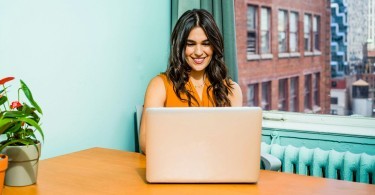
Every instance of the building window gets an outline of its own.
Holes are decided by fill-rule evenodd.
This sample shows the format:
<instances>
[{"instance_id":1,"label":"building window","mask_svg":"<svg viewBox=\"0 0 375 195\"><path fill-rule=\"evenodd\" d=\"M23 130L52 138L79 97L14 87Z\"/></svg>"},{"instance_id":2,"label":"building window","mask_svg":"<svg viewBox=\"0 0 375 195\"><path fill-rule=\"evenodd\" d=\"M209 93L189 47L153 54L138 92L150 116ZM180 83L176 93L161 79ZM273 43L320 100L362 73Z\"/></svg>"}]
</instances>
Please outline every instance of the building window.
<instances>
[{"instance_id":1,"label":"building window","mask_svg":"<svg viewBox=\"0 0 375 195\"><path fill-rule=\"evenodd\" d=\"M270 14L270 8L263 8L265 7L261 8L261 18L260 23L261 29L261 53L271 53L270 40L271 35L270 32L270 23L271 19Z\"/></svg>"},{"instance_id":2,"label":"building window","mask_svg":"<svg viewBox=\"0 0 375 195\"><path fill-rule=\"evenodd\" d=\"M316 73L315 75L315 79L313 83L313 87L314 99L313 97L314 102L313 102L315 106L320 106L320 86L319 88L320 84L320 73Z\"/></svg>"},{"instance_id":3,"label":"building window","mask_svg":"<svg viewBox=\"0 0 375 195\"><path fill-rule=\"evenodd\" d=\"M310 34L311 30L311 15L307 14L305 14L304 17L304 47L305 51L311 51L311 32Z\"/></svg>"},{"instance_id":4,"label":"building window","mask_svg":"<svg viewBox=\"0 0 375 195\"><path fill-rule=\"evenodd\" d=\"M279 53L283 53L287 52L287 28L288 20L287 11L283 10L279 10L278 17L278 42Z\"/></svg>"},{"instance_id":5,"label":"building window","mask_svg":"<svg viewBox=\"0 0 375 195\"><path fill-rule=\"evenodd\" d=\"M259 104L258 97L259 91L258 84L252 84L248 85L248 87L247 102L248 106L258 106Z\"/></svg>"},{"instance_id":6,"label":"building window","mask_svg":"<svg viewBox=\"0 0 375 195\"><path fill-rule=\"evenodd\" d=\"M263 82L262 85L262 99L261 106L263 110L270 110L271 106L270 103L271 105L271 82Z\"/></svg>"},{"instance_id":7,"label":"building window","mask_svg":"<svg viewBox=\"0 0 375 195\"><path fill-rule=\"evenodd\" d=\"M320 27L320 17L318 16L314 16L313 21L313 34L314 38L313 36L314 42L314 50L318 50L319 52L320 48L320 33L319 35Z\"/></svg>"},{"instance_id":8,"label":"building window","mask_svg":"<svg viewBox=\"0 0 375 195\"><path fill-rule=\"evenodd\" d=\"M331 104L337 105L338 103L338 98L336 97L331 97L330 100Z\"/></svg>"},{"instance_id":9,"label":"building window","mask_svg":"<svg viewBox=\"0 0 375 195\"><path fill-rule=\"evenodd\" d=\"M247 15L247 54L254 54L258 53L257 50L257 7L253 6L249 5L251 6L248 6Z\"/></svg>"},{"instance_id":10,"label":"building window","mask_svg":"<svg viewBox=\"0 0 375 195\"><path fill-rule=\"evenodd\" d=\"M304 106L305 110L312 110L311 95L311 89L312 85L310 84L312 84L311 79L312 81L311 75L306 75L305 77L304 94Z\"/></svg>"},{"instance_id":11,"label":"building window","mask_svg":"<svg viewBox=\"0 0 375 195\"><path fill-rule=\"evenodd\" d=\"M287 79L280 79L279 82L279 89L278 106L278 110L287 111Z\"/></svg>"},{"instance_id":12,"label":"building window","mask_svg":"<svg viewBox=\"0 0 375 195\"><path fill-rule=\"evenodd\" d=\"M298 111L298 77L294 77L290 79L290 83L289 104L289 111L296 112Z\"/></svg>"},{"instance_id":13,"label":"building window","mask_svg":"<svg viewBox=\"0 0 375 195\"><path fill-rule=\"evenodd\" d=\"M331 109L331 115L338 115L338 114L337 110L333 109Z\"/></svg>"},{"instance_id":14,"label":"building window","mask_svg":"<svg viewBox=\"0 0 375 195\"><path fill-rule=\"evenodd\" d=\"M289 40L289 46L290 52L298 52L298 13L296 12L292 12L290 13L289 22L289 35L290 33Z\"/></svg>"}]
</instances>

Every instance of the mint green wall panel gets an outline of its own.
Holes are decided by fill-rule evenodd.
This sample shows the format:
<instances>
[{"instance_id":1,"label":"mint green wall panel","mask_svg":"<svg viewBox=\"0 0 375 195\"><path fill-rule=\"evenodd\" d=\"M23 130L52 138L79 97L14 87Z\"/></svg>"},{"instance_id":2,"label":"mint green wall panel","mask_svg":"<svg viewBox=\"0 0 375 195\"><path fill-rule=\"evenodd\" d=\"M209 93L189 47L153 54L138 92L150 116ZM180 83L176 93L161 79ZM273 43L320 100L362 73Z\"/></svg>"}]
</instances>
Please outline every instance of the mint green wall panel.
<instances>
[{"instance_id":1,"label":"mint green wall panel","mask_svg":"<svg viewBox=\"0 0 375 195\"><path fill-rule=\"evenodd\" d=\"M171 2L167 0L144 0L140 1L120 0L53 0L14 0L10 1L0 0L0 77L12 76L23 79L30 87L34 96L44 111L42 126L45 132L45 142L42 149L42 159L92 147L103 147L134 151L134 114L135 105L143 104L144 93L150 79L166 68L168 59L171 18Z\"/></svg>"}]
</instances>

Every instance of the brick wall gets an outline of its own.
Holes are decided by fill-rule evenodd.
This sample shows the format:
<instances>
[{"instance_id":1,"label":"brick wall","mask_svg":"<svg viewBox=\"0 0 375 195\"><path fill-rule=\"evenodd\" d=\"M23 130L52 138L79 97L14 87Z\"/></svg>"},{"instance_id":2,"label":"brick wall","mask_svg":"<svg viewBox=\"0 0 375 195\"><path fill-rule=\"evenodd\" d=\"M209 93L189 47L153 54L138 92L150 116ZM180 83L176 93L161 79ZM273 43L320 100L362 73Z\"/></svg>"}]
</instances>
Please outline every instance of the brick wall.
<instances>
[{"instance_id":1,"label":"brick wall","mask_svg":"<svg viewBox=\"0 0 375 195\"><path fill-rule=\"evenodd\" d=\"M244 105L247 105L247 85L255 83L259 83L259 92L258 97L261 101L261 82L271 81L271 110L278 110L278 105L279 79L295 77L299 77L298 98L299 102L298 111L304 112L304 91L305 75L320 73L320 82L319 87L320 95L319 99L321 110L319 113L329 113L330 109L330 100L329 96L330 90L330 0L301 0L297 1L293 0L235 0L237 47L237 51L239 74L239 84L243 92L244 100ZM271 9L271 47L272 59L268 59L248 60L246 51L247 45L247 7L249 4L261 7L265 6ZM296 57L278 58L278 34L277 30L278 20L278 9L298 12L299 16L298 21L298 48L300 56ZM320 55L304 56L303 34L303 21L304 13L320 16ZM288 79L288 84L290 83L290 79Z\"/></svg>"}]
</instances>

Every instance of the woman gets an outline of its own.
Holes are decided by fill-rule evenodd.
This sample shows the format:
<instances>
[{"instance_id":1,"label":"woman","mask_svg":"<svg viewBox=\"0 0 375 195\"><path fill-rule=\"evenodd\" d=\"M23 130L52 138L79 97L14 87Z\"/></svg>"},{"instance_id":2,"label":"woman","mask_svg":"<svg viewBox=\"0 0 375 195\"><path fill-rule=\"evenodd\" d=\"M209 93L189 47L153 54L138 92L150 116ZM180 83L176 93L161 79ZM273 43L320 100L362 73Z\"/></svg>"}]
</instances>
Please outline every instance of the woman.
<instances>
[{"instance_id":1,"label":"woman","mask_svg":"<svg viewBox=\"0 0 375 195\"><path fill-rule=\"evenodd\" d=\"M155 77L151 80L146 91L144 109L150 107L183 107L200 106L209 107L242 106L242 93L239 85L229 78L223 58L223 38L212 16L208 11L200 9L193 9L185 12L179 19L176 24L171 36L171 50L169 60L169 65L166 71ZM145 153L145 129L144 125L146 118L142 116L141 125L140 140L141 150Z\"/></svg>"}]
</instances>

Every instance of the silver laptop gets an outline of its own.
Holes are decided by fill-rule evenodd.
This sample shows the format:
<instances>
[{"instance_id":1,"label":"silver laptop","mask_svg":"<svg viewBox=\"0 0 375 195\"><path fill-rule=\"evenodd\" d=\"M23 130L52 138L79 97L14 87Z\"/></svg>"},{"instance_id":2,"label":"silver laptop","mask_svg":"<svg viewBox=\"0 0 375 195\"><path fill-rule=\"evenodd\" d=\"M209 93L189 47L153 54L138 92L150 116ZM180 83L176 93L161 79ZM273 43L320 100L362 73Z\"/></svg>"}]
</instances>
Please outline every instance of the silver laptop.
<instances>
[{"instance_id":1,"label":"silver laptop","mask_svg":"<svg viewBox=\"0 0 375 195\"><path fill-rule=\"evenodd\" d=\"M257 182L259 176L260 162L260 148L262 117L262 110L257 107L229 107L203 108L196 107L192 108L147 108L145 112L147 116L146 127L146 178L148 182L153 183L253 183Z\"/></svg>"}]
</instances>

